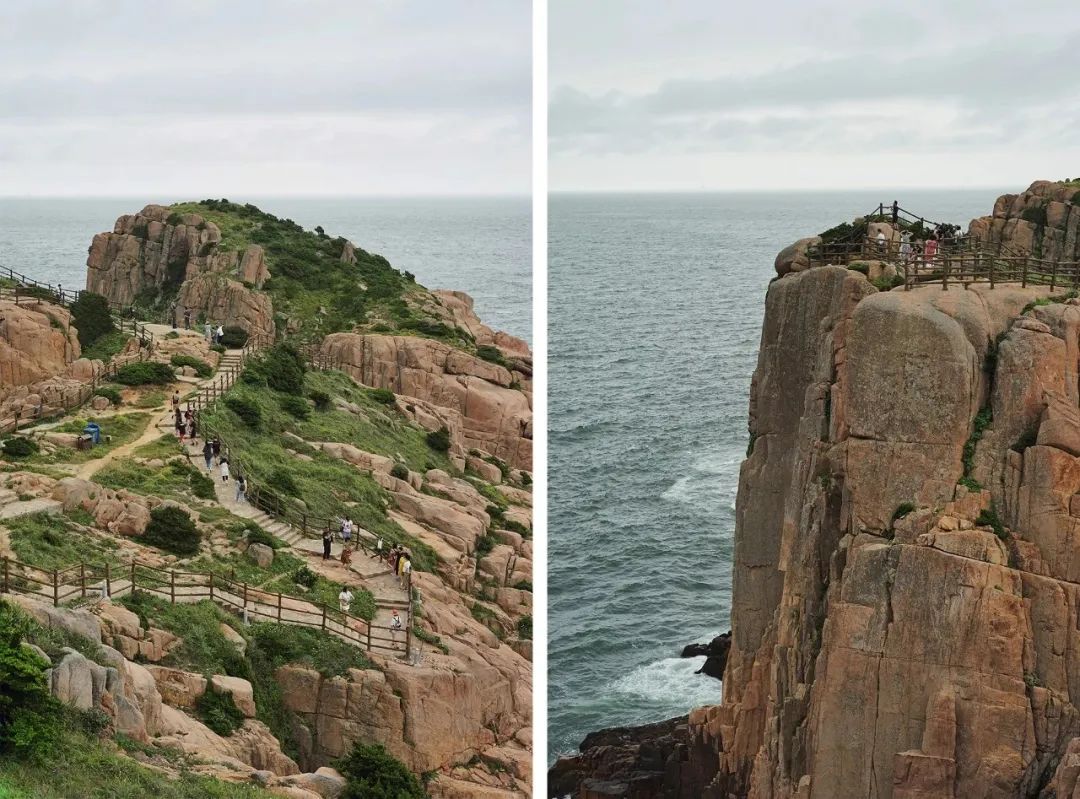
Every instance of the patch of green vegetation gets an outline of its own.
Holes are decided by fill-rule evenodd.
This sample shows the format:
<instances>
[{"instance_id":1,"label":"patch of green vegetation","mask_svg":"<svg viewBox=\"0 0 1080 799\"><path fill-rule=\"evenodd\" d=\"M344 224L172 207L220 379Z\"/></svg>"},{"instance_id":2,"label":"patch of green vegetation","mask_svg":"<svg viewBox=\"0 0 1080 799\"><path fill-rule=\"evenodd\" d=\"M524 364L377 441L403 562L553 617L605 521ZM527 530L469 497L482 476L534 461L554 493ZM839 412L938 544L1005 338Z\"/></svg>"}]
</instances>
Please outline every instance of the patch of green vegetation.
<instances>
[{"instance_id":1,"label":"patch of green vegetation","mask_svg":"<svg viewBox=\"0 0 1080 799\"><path fill-rule=\"evenodd\" d=\"M988 405L979 411L974 420L972 433L964 446L962 458L964 477L970 477L974 468L974 458L977 444L981 439L985 431L993 421L992 409Z\"/></svg>"},{"instance_id":2,"label":"patch of green vegetation","mask_svg":"<svg viewBox=\"0 0 1080 799\"><path fill-rule=\"evenodd\" d=\"M1044 203L1043 205L1029 207L1024 209L1021 214L1022 219L1036 225L1041 227L1046 225L1048 221L1047 207Z\"/></svg>"},{"instance_id":3,"label":"patch of green vegetation","mask_svg":"<svg viewBox=\"0 0 1080 799\"><path fill-rule=\"evenodd\" d=\"M871 281L872 285L880 291L889 291L904 284L904 277L899 274L895 274L891 277L883 276Z\"/></svg>"},{"instance_id":4,"label":"patch of green vegetation","mask_svg":"<svg viewBox=\"0 0 1080 799\"><path fill-rule=\"evenodd\" d=\"M474 601L470 611L473 618L486 626L501 639L505 636L501 626L499 623L497 615L493 610L480 602Z\"/></svg>"},{"instance_id":5,"label":"patch of green vegetation","mask_svg":"<svg viewBox=\"0 0 1080 799\"><path fill-rule=\"evenodd\" d=\"M213 488L213 482L184 458L176 456L162 468L150 468L126 459L119 459L109 463L95 475L95 482L112 489L125 489L141 494L189 502L190 496L205 494L206 484Z\"/></svg>"},{"instance_id":6,"label":"patch of green vegetation","mask_svg":"<svg viewBox=\"0 0 1080 799\"><path fill-rule=\"evenodd\" d=\"M118 369L114 378L115 382L130 386L149 385L165 385L174 382L175 376L172 368L167 364L151 361L142 361L126 364Z\"/></svg>"},{"instance_id":7,"label":"patch of green vegetation","mask_svg":"<svg viewBox=\"0 0 1080 799\"><path fill-rule=\"evenodd\" d=\"M235 326L227 326L223 328L220 344L224 347L230 349L240 349L244 347L248 340L248 332L243 328Z\"/></svg>"},{"instance_id":8,"label":"patch of green vegetation","mask_svg":"<svg viewBox=\"0 0 1080 799\"><path fill-rule=\"evenodd\" d=\"M233 392L224 398L224 405L231 411L249 428L257 430L262 426L262 416L261 409L257 402L250 398Z\"/></svg>"},{"instance_id":9,"label":"patch of green vegetation","mask_svg":"<svg viewBox=\"0 0 1080 799\"><path fill-rule=\"evenodd\" d=\"M444 426L435 431L428 432L425 438L426 442L431 449L438 453L445 453L449 452L451 442L448 428Z\"/></svg>"},{"instance_id":10,"label":"patch of green vegetation","mask_svg":"<svg viewBox=\"0 0 1080 799\"><path fill-rule=\"evenodd\" d=\"M212 366L202 359L188 355L176 354L171 356L170 361L171 365L177 368L190 367L195 370L198 377L205 378L210 377L214 371Z\"/></svg>"},{"instance_id":11,"label":"patch of green vegetation","mask_svg":"<svg viewBox=\"0 0 1080 799\"><path fill-rule=\"evenodd\" d=\"M338 768L347 781L347 786L339 799L425 799L427 794L417 777L409 771L407 767L387 752L382 745L357 742L347 756L338 763Z\"/></svg>"},{"instance_id":12,"label":"patch of green vegetation","mask_svg":"<svg viewBox=\"0 0 1080 799\"><path fill-rule=\"evenodd\" d=\"M212 731L221 736L227 737L242 726L245 716L236 706L231 694L214 690L208 685L207 689L196 701L195 710L199 717Z\"/></svg>"},{"instance_id":13,"label":"patch of green vegetation","mask_svg":"<svg viewBox=\"0 0 1080 799\"><path fill-rule=\"evenodd\" d=\"M369 397L375 401L385 405L393 405L396 401L396 395L390 389L375 388L373 389L368 389L366 393Z\"/></svg>"},{"instance_id":14,"label":"patch of green vegetation","mask_svg":"<svg viewBox=\"0 0 1080 799\"><path fill-rule=\"evenodd\" d=\"M489 345L481 345L476 347L476 355L482 359L504 367L509 367L500 350L496 347Z\"/></svg>"},{"instance_id":15,"label":"patch of green vegetation","mask_svg":"<svg viewBox=\"0 0 1080 799\"><path fill-rule=\"evenodd\" d=\"M998 538L1002 540L1006 540L1008 536L1004 526L997 513L996 508L992 502L990 508L982 510L976 520L976 525L986 526L990 526Z\"/></svg>"},{"instance_id":16,"label":"patch of green vegetation","mask_svg":"<svg viewBox=\"0 0 1080 799\"><path fill-rule=\"evenodd\" d=\"M518 590L521 590L531 592L533 591L533 587L531 581L524 580L520 580L515 582L512 587Z\"/></svg>"},{"instance_id":17,"label":"patch of green vegetation","mask_svg":"<svg viewBox=\"0 0 1080 799\"><path fill-rule=\"evenodd\" d=\"M30 457L36 454L39 450L37 443L31 439L19 436L14 436L6 439L0 447L5 457L13 459L21 459Z\"/></svg>"},{"instance_id":18,"label":"patch of green vegetation","mask_svg":"<svg viewBox=\"0 0 1080 799\"><path fill-rule=\"evenodd\" d=\"M360 649L316 628L312 628L261 622L250 625L251 641L266 655L273 669L292 663L301 664L320 672L323 676L330 677L344 674L351 668L366 670L375 668Z\"/></svg>"},{"instance_id":19,"label":"patch of green vegetation","mask_svg":"<svg viewBox=\"0 0 1080 799\"><path fill-rule=\"evenodd\" d=\"M282 410L299 420L307 419L311 413L311 409L306 400L301 396L286 394L279 394L278 399L278 403Z\"/></svg>"},{"instance_id":20,"label":"patch of green vegetation","mask_svg":"<svg viewBox=\"0 0 1080 799\"><path fill-rule=\"evenodd\" d=\"M115 554L115 544L76 530L67 518L59 514L37 513L8 520L4 523L10 532L10 543L17 559L25 563L45 570L62 569L78 563L119 566L121 562Z\"/></svg>"},{"instance_id":21,"label":"patch of green vegetation","mask_svg":"<svg viewBox=\"0 0 1080 799\"><path fill-rule=\"evenodd\" d=\"M81 353L83 358L107 362L124 350L132 336L122 331L117 330L105 334L96 339L92 344L83 348Z\"/></svg>"},{"instance_id":22,"label":"patch of green vegetation","mask_svg":"<svg viewBox=\"0 0 1080 799\"><path fill-rule=\"evenodd\" d=\"M164 434L152 442L139 446L132 451L132 456L149 459L167 459L178 456L182 451L178 440L173 434Z\"/></svg>"},{"instance_id":23,"label":"patch of green vegetation","mask_svg":"<svg viewBox=\"0 0 1080 799\"><path fill-rule=\"evenodd\" d=\"M142 409L149 408L157 408L164 404L166 400L166 396L163 391L153 390L141 394L134 404L138 408Z\"/></svg>"},{"instance_id":24,"label":"patch of green vegetation","mask_svg":"<svg viewBox=\"0 0 1080 799\"><path fill-rule=\"evenodd\" d=\"M972 493L976 493L982 491L982 485L972 477L964 476L958 481L958 485L962 485Z\"/></svg>"},{"instance_id":25,"label":"patch of green vegetation","mask_svg":"<svg viewBox=\"0 0 1080 799\"><path fill-rule=\"evenodd\" d=\"M417 624L413 625L413 635L418 639L433 646L438 649L444 654L449 654L449 648L442 640L440 636L424 629Z\"/></svg>"},{"instance_id":26,"label":"patch of green vegetation","mask_svg":"<svg viewBox=\"0 0 1080 799\"><path fill-rule=\"evenodd\" d=\"M532 640L532 630L533 628L531 615L527 615L518 620L517 625L517 629L518 637L523 640Z\"/></svg>"},{"instance_id":27,"label":"patch of green vegetation","mask_svg":"<svg viewBox=\"0 0 1080 799\"><path fill-rule=\"evenodd\" d=\"M97 423L101 431L101 442L88 450L78 450L70 447L58 446L53 453L38 453L31 458L34 462L46 464L59 463L80 463L101 458L109 452L134 440L145 430L149 417L145 412L104 416L76 417L56 427L55 432L81 434L89 422Z\"/></svg>"},{"instance_id":28,"label":"patch of green vegetation","mask_svg":"<svg viewBox=\"0 0 1080 799\"><path fill-rule=\"evenodd\" d=\"M122 404L122 397L118 388L114 386L109 386L108 385L98 387L94 392L94 396L101 396L107 398L114 406L118 406Z\"/></svg>"},{"instance_id":29,"label":"patch of green vegetation","mask_svg":"<svg viewBox=\"0 0 1080 799\"><path fill-rule=\"evenodd\" d=\"M200 550L201 534L188 512L179 507L170 505L162 505L151 510L149 522L141 538L143 543L183 556L195 554Z\"/></svg>"},{"instance_id":30,"label":"patch of green vegetation","mask_svg":"<svg viewBox=\"0 0 1080 799\"><path fill-rule=\"evenodd\" d=\"M848 270L858 272L866 276L869 274L869 263L864 261L852 261L848 266Z\"/></svg>"}]
</instances>

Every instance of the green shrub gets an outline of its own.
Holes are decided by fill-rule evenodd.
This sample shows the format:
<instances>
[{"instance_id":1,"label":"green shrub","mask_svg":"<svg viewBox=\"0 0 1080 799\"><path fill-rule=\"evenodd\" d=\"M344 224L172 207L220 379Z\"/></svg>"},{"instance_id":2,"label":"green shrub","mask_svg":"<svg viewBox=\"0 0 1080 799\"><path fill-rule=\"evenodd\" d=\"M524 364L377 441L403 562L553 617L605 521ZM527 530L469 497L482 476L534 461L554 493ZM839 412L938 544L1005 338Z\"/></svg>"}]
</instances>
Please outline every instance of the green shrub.
<instances>
[{"instance_id":1,"label":"green shrub","mask_svg":"<svg viewBox=\"0 0 1080 799\"><path fill-rule=\"evenodd\" d=\"M496 364L505 366L506 362L501 352L496 347L488 345L479 345L476 351L477 356L485 360Z\"/></svg>"},{"instance_id":2,"label":"green shrub","mask_svg":"<svg viewBox=\"0 0 1080 799\"><path fill-rule=\"evenodd\" d=\"M517 623L517 627L518 637L523 640L532 640L532 618L530 614L521 618Z\"/></svg>"},{"instance_id":3,"label":"green shrub","mask_svg":"<svg viewBox=\"0 0 1080 799\"><path fill-rule=\"evenodd\" d=\"M396 396L392 390L381 388L369 389L369 396L377 402L388 405L393 405L396 401Z\"/></svg>"},{"instance_id":4,"label":"green shrub","mask_svg":"<svg viewBox=\"0 0 1080 799\"><path fill-rule=\"evenodd\" d=\"M114 405L122 405L122 398L120 392L116 387L110 386L100 386L94 391L94 395L106 397Z\"/></svg>"},{"instance_id":5,"label":"green shrub","mask_svg":"<svg viewBox=\"0 0 1080 799\"><path fill-rule=\"evenodd\" d=\"M869 263L862 261L853 261L848 266L849 271L855 271L867 276L869 272Z\"/></svg>"},{"instance_id":6,"label":"green shrub","mask_svg":"<svg viewBox=\"0 0 1080 799\"><path fill-rule=\"evenodd\" d=\"M203 378L210 377L213 373L213 368L206 362L193 356L187 355L177 354L171 356L170 362L173 367L189 367L193 368L198 376Z\"/></svg>"},{"instance_id":7,"label":"green shrub","mask_svg":"<svg viewBox=\"0 0 1080 799\"><path fill-rule=\"evenodd\" d=\"M1021 214L1022 219L1039 226L1045 226L1048 221L1047 209L1045 205L1031 207L1025 208Z\"/></svg>"},{"instance_id":8,"label":"green shrub","mask_svg":"<svg viewBox=\"0 0 1080 799\"><path fill-rule=\"evenodd\" d=\"M451 443L449 429L443 425L439 430L429 432L426 437L426 441L429 447L438 452L445 453L449 451Z\"/></svg>"},{"instance_id":9,"label":"green shrub","mask_svg":"<svg viewBox=\"0 0 1080 799\"><path fill-rule=\"evenodd\" d=\"M6 601L0 600L0 749L31 749L47 736L47 728L42 713L53 707L54 703L44 673L48 665L41 657L21 644L31 630L31 622L23 611Z\"/></svg>"},{"instance_id":10,"label":"green shrub","mask_svg":"<svg viewBox=\"0 0 1080 799\"><path fill-rule=\"evenodd\" d=\"M1004 541L1007 537L1007 533L1003 524L998 516L995 506L991 504L990 508L982 510L977 518L976 523L978 525L991 527L998 538Z\"/></svg>"},{"instance_id":11,"label":"green shrub","mask_svg":"<svg viewBox=\"0 0 1080 799\"><path fill-rule=\"evenodd\" d=\"M314 588L318 580L318 576L306 565L303 565L293 573L292 579L296 584L304 586L309 589Z\"/></svg>"},{"instance_id":12,"label":"green shrub","mask_svg":"<svg viewBox=\"0 0 1080 799\"><path fill-rule=\"evenodd\" d=\"M270 547L276 550L282 546L283 542L278 539L254 522L249 520L243 526L245 538L249 544L259 543Z\"/></svg>"},{"instance_id":13,"label":"green shrub","mask_svg":"<svg viewBox=\"0 0 1080 799\"><path fill-rule=\"evenodd\" d=\"M959 485L963 485L965 487L971 492L976 493L982 491L982 485L977 481L975 479L968 476L963 476L958 482Z\"/></svg>"},{"instance_id":14,"label":"green shrub","mask_svg":"<svg viewBox=\"0 0 1080 799\"><path fill-rule=\"evenodd\" d=\"M79 344L84 348L88 347L103 336L116 330L110 311L108 300L102 295L86 291L81 291L77 300L69 306L72 317L72 323L77 329Z\"/></svg>"},{"instance_id":15,"label":"green shrub","mask_svg":"<svg viewBox=\"0 0 1080 799\"><path fill-rule=\"evenodd\" d=\"M497 543L497 541L490 533L476 538L475 551L477 559L489 554Z\"/></svg>"},{"instance_id":16,"label":"green shrub","mask_svg":"<svg viewBox=\"0 0 1080 799\"><path fill-rule=\"evenodd\" d=\"M151 361L128 363L119 368L115 377L115 381L124 385L133 386L151 384L169 384L175 380L175 374L170 365Z\"/></svg>"},{"instance_id":17,"label":"green shrub","mask_svg":"<svg viewBox=\"0 0 1080 799\"><path fill-rule=\"evenodd\" d=\"M229 326L223 328L223 332L220 340L220 344L229 349L239 349L244 347L247 343L249 336L248 332L242 328L237 326Z\"/></svg>"},{"instance_id":18,"label":"green shrub","mask_svg":"<svg viewBox=\"0 0 1080 799\"><path fill-rule=\"evenodd\" d=\"M255 367L265 378L268 386L273 389L281 392L298 396L303 394L305 366L304 359L296 349L287 343L279 343L265 353Z\"/></svg>"},{"instance_id":19,"label":"green shrub","mask_svg":"<svg viewBox=\"0 0 1080 799\"><path fill-rule=\"evenodd\" d=\"M531 581L524 580L520 580L513 584L513 588L520 590L532 592L533 588Z\"/></svg>"},{"instance_id":20,"label":"green shrub","mask_svg":"<svg viewBox=\"0 0 1080 799\"><path fill-rule=\"evenodd\" d=\"M262 422L262 412L260 406L254 401L250 399L233 394L225 397L224 402L225 406L235 413L247 426L253 429L260 429Z\"/></svg>"},{"instance_id":21,"label":"green shrub","mask_svg":"<svg viewBox=\"0 0 1080 799\"><path fill-rule=\"evenodd\" d=\"M399 463L395 463L390 472L391 476L401 480L407 480L409 476L409 469L403 464Z\"/></svg>"},{"instance_id":22,"label":"green shrub","mask_svg":"<svg viewBox=\"0 0 1080 799\"><path fill-rule=\"evenodd\" d=\"M970 476L974 466L974 457L977 444L981 439L985 431L993 421L992 409L988 406L980 410L974 420L972 433L963 449L962 460L964 471L964 476Z\"/></svg>"},{"instance_id":23,"label":"green shrub","mask_svg":"<svg viewBox=\"0 0 1080 799\"><path fill-rule=\"evenodd\" d=\"M236 706L231 694L224 692L217 692L209 684L209 678L207 678L208 685L205 693L196 700L195 709L201 719L213 732L226 737L230 735L243 724L245 716Z\"/></svg>"},{"instance_id":24,"label":"green shrub","mask_svg":"<svg viewBox=\"0 0 1080 799\"><path fill-rule=\"evenodd\" d=\"M310 407L305 399L301 396L290 394L278 396L278 404L283 410L298 419L303 420L307 419L310 415Z\"/></svg>"},{"instance_id":25,"label":"green shrub","mask_svg":"<svg viewBox=\"0 0 1080 799\"><path fill-rule=\"evenodd\" d=\"M240 376L240 380L246 384L259 387L266 387L267 383L266 379L262 371L252 366L243 370Z\"/></svg>"},{"instance_id":26,"label":"green shrub","mask_svg":"<svg viewBox=\"0 0 1080 799\"><path fill-rule=\"evenodd\" d=\"M331 408L332 402L332 398L327 392L320 390L312 390L309 395L314 403L316 409L320 411L325 411Z\"/></svg>"},{"instance_id":27,"label":"green shrub","mask_svg":"<svg viewBox=\"0 0 1080 799\"><path fill-rule=\"evenodd\" d=\"M225 353L226 349L224 346L218 343L213 343L210 347L211 350L220 354Z\"/></svg>"},{"instance_id":28,"label":"green shrub","mask_svg":"<svg viewBox=\"0 0 1080 799\"><path fill-rule=\"evenodd\" d=\"M7 438L3 443L2 448L3 454L7 457L16 459L28 457L38 452L39 447L35 441L24 437L17 437Z\"/></svg>"},{"instance_id":29,"label":"green shrub","mask_svg":"<svg viewBox=\"0 0 1080 799\"><path fill-rule=\"evenodd\" d=\"M388 753L381 744L365 744L357 741L349 753L339 762L337 767L346 780L346 787L339 799L425 799L426 793L417 777L401 762Z\"/></svg>"},{"instance_id":30,"label":"green shrub","mask_svg":"<svg viewBox=\"0 0 1080 799\"><path fill-rule=\"evenodd\" d=\"M189 473L189 484L195 497L207 500L212 500L216 499L216 491L214 481L200 470L192 467L187 461L180 461L184 466L188 467Z\"/></svg>"},{"instance_id":31,"label":"green shrub","mask_svg":"<svg viewBox=\"0 0 1080 799\"><path fill-rule=\"evenodd\" d=\"M509 519L504 519L502 522L503 529L515 532L526 538L531 537L531 530L525 525L517 520Z\"/></svg>"},{"instance_id":32,"label":"green shrub","mask_svg":"<svg viewBox=\"0 0 1080 799\"><path fill-rule=\"evenodd\" d=\"M272 472L266 482L268 487L286 495L298 498L301 496L301 489L291 474L285 468L278 468Z\"/></svg>"},{"instance_id":33,"label":"green shrub","mask_svg":"<svg viewBox=\"0 0 1080 799\"><path fill-rule=\"evenodd\" d=\"M201 539L201 535L190 515L180 507L163 505L155 508L150 512L150 521L142 537L142 542L179 555L190 555L198 552Z\"/></svg>"}]
</instances>

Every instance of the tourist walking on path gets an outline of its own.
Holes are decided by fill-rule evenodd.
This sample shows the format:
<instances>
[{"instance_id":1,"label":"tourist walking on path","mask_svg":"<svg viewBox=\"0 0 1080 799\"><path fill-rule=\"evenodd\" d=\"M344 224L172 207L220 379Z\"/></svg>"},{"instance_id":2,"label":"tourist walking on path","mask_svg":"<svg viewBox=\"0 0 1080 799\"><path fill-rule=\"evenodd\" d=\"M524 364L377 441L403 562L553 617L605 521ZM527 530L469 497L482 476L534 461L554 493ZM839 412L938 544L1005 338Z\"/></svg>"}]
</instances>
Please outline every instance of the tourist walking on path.
<instances>
[{"instance_id":1,"label":"tourist walking on path","mask_svg":"<svg viewBox=\"0 0 1080 799\"><path fill-rule=\"evenodd\" d=\"M213 329L210 322L206 322L204 325L204 334L206 339L208 343L212 343L212 333Z\"/></svg>"},{"instance_id":2,"label":"tourist walking on path","mask_svg":"<svg viewBox=\"0 0 1080 799\"><path fill-rule=\"evenodd\" d=\"M179 412L181 401L179 390L175 390L173 395L171 399L172 407L174 411Z\"/></svg>"},{"instance_id":3,"label":"tourist walking on path","mask_svg":"<svg viewBox=\"0 0 1080 799\"><path fill-rule=\"evenodd\" d=\"M342 551L340 558L341 563L344 567L348 568L350 566L352 557L352 548L349 546L345 546Z\"/></svg>"},{"instance_id":4,"label":"tourist walking on path","mask_svg":"<svg viewBox=\"0 0 1080 799\"><path fill-rule=\"evenodd\" d=\"M196 444L197 426L194 415L188 410L187 429L188 440Z\"/></svg>"},{"instance_id":5,"label":"tourist walking on path","mask_svg":"<svg viewBox=\"0 0 1080 799\"><path fill-rule=\"evenodd\" d=\"M227 459L223 458L220 461L220 471L222 482L228 482L230 475L229 464Z\"/></svg>"},{"instance_id":6,"label":"tourist walking on path","mask_svg":"<svg viewBox=\"0 0 1080 799\"><path fill-rule=\"evenodd\" d=\"M219 324L216 330L215 335L215 343L221 344L224 334L223 327Z\"/></svg>"},{"instance_id":7,"label":"tourist walking on path","mask_svg":"<svg viewBox=\"0 0 1080 799\"><path fill-rule=\"evenodd\" d=\"M208 439L203 446L203 455L208 472L212 470L213 450L212 444Z\"/></svg>"},{"instance_id":8,"label":"tourist walking on path","mask_svg":"<svg viewBox=\"0 0 1080 799\"><path fill-rule=\"evenodd\" d=\"M239 503L245 501L246 497L246 478L244 478L242 474L238 474L235 481L236 491L235 501Z\"/></svg>"},{"instance_id":9,"label":"tourist walking on path","mask_svg":"<svg viewBox=\"0 0 1080 799\"><path fill-rule=\"evenodd\" d=\"M185 430L185 426L178 406L174 411L175 416L174 425L176 433L181 442L183 442Z\"/></svg>"},{"instance_id":10,"label":"tourist walking on path","mask_svg":"<svg viewBox=\"0 0 1080 799\"><path fill-rule=\"evenodd\" d=\"M333 534L330 529L326 529L323 533L322 537L323 551L323 560L327 560L331 559L331 551L333 539Z\"/></svg>"},{"instance_id":11,"label":"tourist walking on path","mask_svg":"<svg viewBox=\"0 0 1080 799\"><path fill-rule=\"evenodd\" d=\"M348 546L351 540L352 532L352 524L351 520L347 518L343 518L341 525L341 538L345 545Z\"/></svg>"},{"instance_id":12,"label":"tourist walking on path","mask_svg":"<svg viewBox=\"0 0 1080 799\"><path fill-rule=\"evenodd\" d=\"M191 309L185 308L183 312L184 324L184 329L186 330L190 329L191 317Z\"/></svg>"},{"instance_id":13,"label":"tourist walking on path","mask_svg":"<svg viewBox=\"0 0 1080 799\"><path fill-rule=\"evenodd\" d=\"M346 585L339 594L339 607L342 613L349 613L352 600L354 599L353 595Z\"/></svg>"},{"instance_id":14,"label":"tourist walking on path","mask_svg":"<svg viewBox=\"0 0 1080 799\"><path fill-rule=\"evenodd\" d=\"M406 590L408 585L412 569L411 564L411 559L407 557L402 558L402 563L400 571L400 583L402 590Z\"/></svg>"},{"instance_id":15,"label":"tourist walking on path","mask_svg":"<svg viewBox=\"0 0 1080 799\"><path fill-rule=\"evenodd\" d=\"M397 639L397 633L401 632L403 628L402 622L397 610L396 609L392 611L392 617L389 626L391 633L392 640L396 643Z\"/></svg>"},{"instance_id":16,"label":"tourist walking on path","mask_svg":"<svg viewBox=\"0 0 1080 799\"><path fill-rule=\"evenodd\" d=\"M220 461L221 453L221 442L219 437L215 436L211 444L212 448L212 453L214 460Z\"/></svg>"},{"instance_id":17,"label":"tourist walking on path","mask_svg":"<svg viewBox=\"0 0 1080 799\"><path fill-rule=\"evenodd\" d=\"M178 325L177 322L178 308L176 303L173 303L170 307L170 316L171 326L172 330L176 330Z\"/></svg>"}]
</instances>

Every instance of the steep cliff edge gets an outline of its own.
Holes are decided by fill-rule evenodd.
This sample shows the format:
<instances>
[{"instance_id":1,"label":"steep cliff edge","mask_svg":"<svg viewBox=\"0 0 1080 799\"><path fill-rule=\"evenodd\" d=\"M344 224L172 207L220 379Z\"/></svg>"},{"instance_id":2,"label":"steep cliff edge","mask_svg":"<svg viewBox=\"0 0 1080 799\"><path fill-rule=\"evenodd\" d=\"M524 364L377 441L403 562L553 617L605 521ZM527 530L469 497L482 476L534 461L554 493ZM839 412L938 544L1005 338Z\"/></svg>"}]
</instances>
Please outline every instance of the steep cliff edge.
<instances>
[{"instance_id":1,"label":"steep cliff edge","mask_svg":"<svg viewBox=\"0 0 1080 799\"><path fill-rule=\"evenodd\" d=\"M750 394L750 451L741 469L737 502L731 649L723 678L723 704L690 712L687 735L652 769L663 776L661 792L616 794L602 783L579 783L580 796L763 797L1071 797L1077 780L1075 750L1080 749L1080 587L1077 572L1080 526L1080 419L1077 378L1080 347L1080 304L1073 293L1042 287L976 283L943 291L939 282L881 293L858 271L836 266L790 269L789 258L767 294L760 350ZM1019 251L1054 248L1065 258L1075 209L1062 184L1037 183L1026 194L999 200L993 223L973 220L970 232ZM1047 218L1024 209L1046 208Z\"/></svg>"}]
</instances>

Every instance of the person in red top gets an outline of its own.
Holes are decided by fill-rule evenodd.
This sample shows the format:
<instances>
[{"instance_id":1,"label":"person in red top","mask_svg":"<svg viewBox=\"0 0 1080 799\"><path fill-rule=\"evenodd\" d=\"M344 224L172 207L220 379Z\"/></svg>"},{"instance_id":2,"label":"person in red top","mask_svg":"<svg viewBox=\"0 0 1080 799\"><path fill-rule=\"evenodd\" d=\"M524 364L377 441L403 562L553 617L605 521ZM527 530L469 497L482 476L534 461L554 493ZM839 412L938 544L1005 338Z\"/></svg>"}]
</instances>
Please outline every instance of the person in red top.
<instances>
[{"instance_id":1,"label":"person in red top","mask_svg":"<svg viewBox=\"0 0 1080 799\"><path fill-rule=\"evenodd\" d=\"M933 235L926 240L924 247L924 260L927 265L932 266L935 258L938 247L938 239Z\"/></svg>"}]
</instances>

